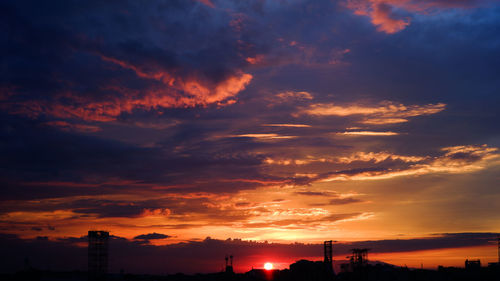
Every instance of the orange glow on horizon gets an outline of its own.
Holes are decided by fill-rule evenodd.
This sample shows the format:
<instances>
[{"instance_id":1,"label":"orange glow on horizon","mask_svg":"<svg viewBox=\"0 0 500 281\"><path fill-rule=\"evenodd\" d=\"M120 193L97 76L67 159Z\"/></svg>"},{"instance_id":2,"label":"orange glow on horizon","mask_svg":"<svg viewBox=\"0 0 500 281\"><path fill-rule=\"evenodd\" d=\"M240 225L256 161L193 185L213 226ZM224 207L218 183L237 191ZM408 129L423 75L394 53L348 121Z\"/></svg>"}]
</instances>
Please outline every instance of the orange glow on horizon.
<instances>
[{"instance_id":1,"label":"orange glow on horizon","mask_svg":"<svg viewBox=\"0 0 500 281\"><path fill-rule=\"evenodd\" d=\"M480 259L482 264L486 265L491 262L496 262L497 254L495 247L489 246L479 246L475 247L468 247L450 248L405 252L383 253L376 253L369 255L369 259L382 261L399 266L406 266L416 268L422 267L429 269L436 269L439 265L448 266L463 267L465 259Z\"/></svg>"}]
</instances>

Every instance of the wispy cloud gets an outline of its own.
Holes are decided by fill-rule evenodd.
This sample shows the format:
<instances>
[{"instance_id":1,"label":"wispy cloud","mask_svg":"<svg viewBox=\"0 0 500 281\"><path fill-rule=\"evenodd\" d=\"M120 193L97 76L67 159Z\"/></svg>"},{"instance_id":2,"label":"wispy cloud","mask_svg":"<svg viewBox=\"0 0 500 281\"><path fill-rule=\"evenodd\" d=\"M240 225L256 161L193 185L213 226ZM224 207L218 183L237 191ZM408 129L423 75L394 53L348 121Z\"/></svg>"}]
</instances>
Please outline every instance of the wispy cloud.
<instances>
[{"instance_id":1,"label":"wispy cloud","mask_svg":"<svg viewBox=\"0 0 500 281\"><path fill-rule=\"evenodd\" d=\"M262 124L262 126L275 127L292 127L303 128L307 128L311 127L310 125L300 124Z\"/></svg>"},{"instance_id":2,"label":"wispy cloud","mask_svg":"<svg viewBox=\"0 0 500 281\"><path fill-rule=\"evenodd\" d=\"M68 131L89 132L96 132L101 131L101 128L98 126L83 124L75 123L71 123L64 121L50 121L43 124L54 127L59 128L62 130Z\"/></svg>"},{"instance_id":3,"label":"wispy cloud","mask_svg":"<svg viewBox=\"0 0 500 281\"><path fill-rule=\"evenodd\" d=\"M399 135L400 133L389 131L345 131L346 132L337 133L338 135L361 136L390 136Z\"/></svg>"},{"instance_id":4,"label":"wispy cloud","mask_svg":"<svg viewBox=\"0 0 500 281\"><path fill-rule=\"evenodd\" d=\"M370 118L362 121L361 122L361 123L369 125L375 125L394 124L408 122L408 120L403 118Z\"/></svg>"},{"instance_id":5,"label":"wispy cloud","mask_svg":"<svg viewBox=\"0 0 500 281\"><path fill-rule=\"evenodd\" d=\"M253 138L261 140L265 140L284 139L290 139L295 138L298 136L293 136L281 135L273 133L256 133L252 134L243 134L233 135L229 135L226 137L243 138Z\"/></svg>"},{"instance_id":6,"label":"wispy cloud","mask_svg":"<svg viewBox=\"0 0 500 281\"><path fill-rule=\"evenodd\" d=\"M290 101L311 100L314 98L312 94L308 92L304 91L284 91L286 92L281 92L275 95L272 99L275 103L290 102Z\"/></svg>"},{"instance_id":7,"label":"wispy cloud","mask_svg":"<svg viewBox=\"0 0 500 281\"><path fill-rule=\"evenodd\" d=\"M380 180L403 176L417 176L436 173L458 174L478 171L484 169L489 161L499 158L498 148L490 147L485 145L477 146L469 145L471 146L461 146L447 147L440 150L446 154L433 158L429 157L426 161L411 165L405 168L395 169L369 169L365 171L359 170L336 172L326 177L323 181L368 180Z\"/></svg>"},{"instance_id":8,"label":"wispy cloud","mask_svg":"<svg viewBox=\"0 0 500 281\"><path fill-rule=\"evenodd\" d=\"M416 156L407 156L394 154L387 152L376 152L378 153L371 152L365 153L367 152L357 152L347 156L335 158L336 161L343 163L351 163L355 161L372 161L378 163L387 160L398 160L406 162L418 162L426 159L428 157Z\"/></svg>"},{"instance_id":9,"label":"wispy cloud","mask_svg":"<svg viewBox=\"0 0 500 281\"><path fill-rule=\"evenodd\" d=\"M380 152L356 152L348 155L342 156L323 156L319 157L309 156L305 158L292 159L290 158L266 158L263 162L267 164L282 165L304 165L314 163L331 163L350 164L357 161L364 162L371 162L378 163L389 160L390 161L400 161L409 163L413 163L422 161L429 158L428 156L411 156L394 154L386 151Z\"/></svg>"},{"instance_id":10,"label":"wispy cloud","mask_svg":"<svg viewBox=\"0 0 500 281\"><path fill-rule=\"evenodd\" d=\"M427 115L435 114L444 110L447 106L443 103L423 105L424 106L414 105L407 106L403 104L396 104L392 102L384 102L377 105L368 105L364 106L360 105L339 105L331 103L324 104L324 103L313 104L303 109L298 113L316 116L338 116L342 117L353 116L359 116L364 117L358 122L366 124L378 125L383 124L390 124L407 122L409 117L413 117Z\"/></svg>"}]
</instances>

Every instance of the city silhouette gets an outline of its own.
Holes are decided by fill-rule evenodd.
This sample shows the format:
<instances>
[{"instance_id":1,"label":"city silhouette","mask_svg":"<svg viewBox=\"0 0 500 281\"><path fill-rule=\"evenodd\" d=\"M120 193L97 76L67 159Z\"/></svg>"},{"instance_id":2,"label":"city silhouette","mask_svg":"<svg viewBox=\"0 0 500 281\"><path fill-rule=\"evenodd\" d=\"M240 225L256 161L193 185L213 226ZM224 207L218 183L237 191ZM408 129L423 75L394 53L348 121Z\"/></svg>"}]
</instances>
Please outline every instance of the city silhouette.
<instances>
[{"instance_id":1,"label":"city silhouette","mask_svg":"<svg viewBox=\"0 0 500 281\"><path fill-rule=\"evenodd\" d=\"M118 272L108 272L109 259L114 255L109 253L110 233L105 231L90 230L87 236L88 244L87 259L88 270L84 272L75 271L71 272L63 272L42 270L30 267L27 261L25 269L16 273L0 275L3 280L82 280L95 281L134 280L211 281L221 280L264 281L336 281L348 280L357 281L404 281L408 280L419 281L463 280L478 281L500 281L500 235L497 236L496 245L498 256L498 261L482 265L480 259L472 260L466 259L463 267L451 267L439 266L435 269L412 268L397 266L377 261L370 261L368 257L370 248L351 248L351 255L344 260L333 261L332 254L335 245L332 240L324 241L323 246L324 257L322 261L313 261L302 259L290 264L288 268L282 269L273 269L271 264L269 268L254 268L244 272L236 273L233 268L234 263L238 261L236 256L229 254L224 257L224 269L217 272L214 268L214 273L188 275L181 273L166 275L126 274L124 268ZM338 263L340 269L335 273L333 262ZM126 257L132 259L135 257Z\"/></svg>"}]
</instances>

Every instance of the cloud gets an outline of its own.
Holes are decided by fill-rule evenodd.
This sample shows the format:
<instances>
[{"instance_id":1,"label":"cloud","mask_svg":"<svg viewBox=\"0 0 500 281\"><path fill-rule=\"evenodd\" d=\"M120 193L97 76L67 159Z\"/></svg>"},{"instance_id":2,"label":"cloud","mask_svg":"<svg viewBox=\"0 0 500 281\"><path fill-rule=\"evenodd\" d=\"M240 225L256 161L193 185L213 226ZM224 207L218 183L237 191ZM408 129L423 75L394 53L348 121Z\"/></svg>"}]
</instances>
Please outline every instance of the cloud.
<instances>
[{"instance_id":1,"label":"cloud","mask_svg":"<svg viewBox=\"0 0 500 281\"><path fill-rule=\"evenodd\" d=\"M202 3L212 8L215 8L215 6L211 0L196 0L199 1L201 3Z\"/></svg>"},{"instance_id":2,"label":"cloud","mask_svg":"<svg viewBox=\"0 0 500 281\"><path fill-rule=\"evenodd\" d=\"M356 198L352 196L358 194L340 194L336 192L328 191L300 191L294 193L302 196L321 197L329 198L329 199L328 203L312 203L308 205L313 206L317 206L338 205L343 205L355 203L365 202L366 201Z\"/></svg>"},{"instance_id":3,"label":"cloud","mask_svg":"<svg viewBox=\"0 0 500 281\"><path fill-rule=\"evenodd\" d=\"M252 78L251 74L241 73L230 77L213 86L207 85L202 82L194 80L185 82L178 78L171 78L174 82L165 84L163 88L147 89L144 91L137 91L124 88L120 88L108 89L112 92L119 93L123 95L104 101L97 102L77 94L67 93L61 96L60 100L65 100L65 103L55 100L49 102L39 101L30 101L12 105L16 109L13 113L23 114L32 117L38 117L44 114L57 118L68 119L80 119L86 121L107 122L116 120L122 113L131 113L135 110L139 109L144 110L155 110L163 108L180 108L200 106L204 106L212 104L217 104L222 106L231 103L229 99L235 96L246 87ZM84 129L84 125L72 126L80 130ZM59 120L58 126L62 126ZM87 126L88 131L91 126ZM66 103L70 100L70 104Z\"/></svg>"},{"instance_id":4,"label":"cloud","mask_svg":"<svg viewBox=\"0 0 500 281\"><path fill-rule=\"evenodd\" d=\"M277 127L290 127L303 128L307 128L311 127L310 125L300 124L262 124L262 126Z\"/></svg>"},{"instance_id":5,"label":"cloud","mask_svg":"<svg viewBox=\"0 0 500 281\"><path fill-rule=\"evenodd\" d=\"M378 3L380 4L373 5L372 8L373 9L370 13L371 21L376 27L377 25L377 30L380 31L391 34L391 33L395 33L402 30L411 23L409 18L400 18L392 11L392 7L384 3Z\"/></svg>"},{"instance_id":6,"label":"cloud","mask_svg":"<svg viewBox=\"0 0 500 281\"><path fill-rule=\"evenodd\" d=\"M411 17L404 15L407 14L428 15L437 10L438 11L456 8L466 9L478 7L481 1L473 0L444 1L440 0L421 1L409 0L400 0L396 1L392 0L347 0L345 3L347 7L353 10L355 15L366 16L370 18L372 24L377 27L377 30L388 34L392 34L401 31L411 24Z\"/></svg>"},{"instance_id":7,"label":"cloud","mask_svg":"<svg viewBox=\"0 0 500 281\"><path fill-rule=\"evenodd\" d=\"M359 136L390 136L399 135L399 133L388 131L383 132L371 131L345 131L347 132L336 133L339 135Z\"/></svg>"},{"instance_id":8,"label":"cloud","mask_svg":"<svg viewBox=\"0 0 500 281\"><path fill-rule=\"evenodd\" d=\"M329 203L329 204L334 205L342 205L356 203L364 202L363 200L355 198L349 197L345 198L335 198L330 200Z\"/></svg>"},{"instance_id":9,"label":"cloud","mask_svg":"<svg viewBox=\"0 0 500 281\"><path fill-rule=\"evenodd\" d=\"M338 197L338 193L329 191L320 191L322 192L316 191L299 191L301 192L296 192L296 194L307 196L315 196L334 197Z\"/></svg>"},{"instance_id":10,"label":"cloud","mask_svg":"<svg viewBox=\"0 0 500 281\"><path fill-rule=\"evenodd\" d=\"M423 105L412 105L408 106L403 104L398 104L391 102L383 102L377 105L368 106L358 105L338 105L330 103L323 103L313 104L301 110L298 114L305 114L315 116L338 116L342 117L353 116L365 117L359 121L360 123L376 125L408 122L407 118L412 117L436 114L444 110L447 104L442 103Z\"/></svg>"},{"instance_id":11,"label":"cloud","mask_svg":"<svg viewBox=\"0 0 500 281\"><path fill-rule=\"evenodd\" d=\"M233 104L237 95L247 87L254 76L242 70L246 63L240 56L233 33L224 21L216 20L206 14L217 13L206 6L213 6L210 1L203 1L204 6L191 1L181 3L171 2L164 4L153 2L139 9L134 1L124 1L119 10L114 8L113 3L95 5L91 3L84 9L78 6L66 5L47 11L50 16L46 17L34 14L22 13L25 3L10 3L5 5L11 16L2 19L18 36L9 41L9 48L16 49L5 62L11 70L10 79L3 79L0 87L8 89L8 94L2 93L2 109L10 113L43 119L47 117L68 120L72 119L96 122L116 121L120 116L138 111L159 111L166 108L182 108L213 105L222 106ZM96 22L88 21L88 17L111 18L103 28L95 27ZM216 29L218 39L207 41L207 36L211 37ZM183 47L178 49L175 42L182 42ZM60 21L66 21L69 25L62 27ZM191 35L193 40L186 40L187 33ZM129 22L129 26L121 25L121 21ZM38 38L51 38L44 41ZM31 8L36 9L36 2Z\"/></svg>"},{"instance_id":12,"label":"cloud","mask_svg":"<svg viewBox=\"0 0 500 281\"><path fill-rule=\"evenodd\" d=\"M372 215L368 213L357 213L335 214L324 215L318 208L311 208L313 212L307 215L302 215L302 217L283 219L275 219L253 220L237 226L247 229L257 228L258 229L291 229L289 230L298 229L307 229L309 228L314 229L318 227L325 227L333 225L340 222L366 219ZM344 203L337 203L336 205L352 203L347 201ZM315 214L318 210L322 216Z\"/></svg>"},{"instance_id":13,"label":"cloud","mask_svg":"<svg viewBox=\"0 0 500 281\"><path fill-rule=\"evenodd\" d=\"M499 158L498 148L490 147L486 145L471 145L467 146L443 147L441 151L445 152L444 155L426 159L425 161L407 166L407 167L396 169L380 167L380 168L373 167L365 169L349 170L332 173L326 177L323 181L366 180L380 180L403 176L417 176L436 173L446 173L451 174L468 173L478 171L484 169L488 162Z\"/></svg>"},{"instance_id":14,"label":"cloud","mask_svg":"<svg viewBox=\"0 0 500 281\"><path fill-rule=\"evenodd\" d=\"M157 233L150 233L148 234L144 234L136 236L132 239L137 240L152 240L163 239L170 238L171 236L163 234Z\"/></svg>"},{"instance_id":15,"label":"cloud","mask_svg":"<svg viewBox=\"0 0 500 281\"><path fill-rule=\"evenodd\" d=\"M293 136L281 135L273 133L255 133L251 134L230 135L226 137L241 138L254 138L260 140L267 140L284 139L288 139L295 138L298 136Z\"/></svg>"},{"instance_id":16,"label":"cloud","mask_svg":"<svg viewBox=\"0 0 500 281\"><path fill-rule=\"evenodd\" d=\"M247 57L246 60L248 63L255 65L253 64L258 64L263 62L264 58L264 56L262 55L257 55L254 57Z\"/></svg>"},{"instance_id":17,"label":"cloud","mask_svg":"<svg viewBox=\"0 0 500 281\"><path fill-rule=\"evenodd\" d=\"M264 163L268 164L279 165L305 165L315 163L326 163L349 164L359 161L360 162L369 162L378 163L386 161L400 161L409 163L413 161L413 163L422 161L429 158L428 157L418 156L414 156L400 155L392 153L386 151L378 152L367 152L359 151L343 156L334 156L322 155L321 157L309 156L305 158L296 159L286 158L282 159L278 158L268 158L264 159Z\"/></svg>"},{"instance_id":18,"label":"cloud","mask_svg":"<svg viewBox=\"0 0 500 281\"><path fill-rule=\"evenodd\" d=\"M406 156L402 155L392 154L388 152L376 152L378 153L371 152L365 153L367 152L356 152L348 156L342 157L338 157L337 160L342 163L351 163L355 161L372 161L375 163L379 163L388 160L392 160L394 161L399 160L405 162L419 162L426 159L428 157L414 156Z\"/></svg>"},{"instance_id":19,"label":"cloud","mask_svg":"<svg viewBox=\"0 0 500 281\"><path fill-rule=\"evenodd\" d=\"M71 123L64 121L50 121L45 123L45 125L56 127L66 131L90 132L96 132L101 131L101 128L97 126L91 125L79 124Z\"/></svg>"},{"instance_id":20,"label":"cloud","mask_svg":"<svg viewBox=\"0 0 500 281\"><path fill-rule=\"evenodd\" d=\"M284 91L286 92L281 92L275 95L275 102L286 102L298 100L310 100L314 99L313 95L308 92L304 91Z\"/></svg>"},{"instance_id":21,"label":"cloud","mask_svg":"<svg viewBox=\"0 0 500 281\"><path fill-rule=\"evenodd\" d=\"M432 208L439 190L446 190L459 172L475 186L470 201L486 203L494 199L493 181L498 164L495 147L498 96L489 94L498 88L497 45L498 10L494 7L471 12L455 11L433 17L397 7L398 1L381 1L364 17L353 15L334 1L194 1L153 1L146 4L127 0L117 3L90 1L85 6L35 1L14 1L0 4L0 25L6 27L9 35L3 45L2 69L10 70L0 78L0 186L0 227L25 236L46 236L50 242L58 237L76 235L86 225L108 226L130 239L140 234L167 233L177 238L156 241L163 244L208 235L219 238L236 234L248 238L317 241L340 229L361 235L372 233L382 236L376 219L358 223L384 202L371 199L390 186L390 182L369 182L397 177L425 186L431 174L439 188L411 195L422 199L422 208L436 210L439 217L455 214L460 194L444 198L448 205ZM345 131L360 134L398 133L392 137L336 135ZM372 16L381 20L379 35L369 22ZM405 198L409 189L395 189L393 198ZM307 217L307 207L318 207L313 217ZM399 28L407 29L394 36L383 35ZM489 225L471 219L463 225ZM48 222L58 229L44 234ZM427 219L420 216L413 224L423 225ZM421 1L443 5L456 1ZM357 197L360 190L370 190L369 194ZM487 147L464 145L488 143ZM394 215L394 206L384 214ZM398 26L399 20L412 26ZM292 235L284 236L281 227ZM399 225L411 222L394 221Z\"/></svg>"},{"instance_id":22,"label":"cloud","mask_svg":"<svg viewBox=\"0 0 500 281\"><path fill-rule=\"evenodd\" d=\"M403 123L408 122L408 120L403 118L371 118L361 121L361 123L371 125L377 125L392 124Z\"/></svg>"}]
</instances>

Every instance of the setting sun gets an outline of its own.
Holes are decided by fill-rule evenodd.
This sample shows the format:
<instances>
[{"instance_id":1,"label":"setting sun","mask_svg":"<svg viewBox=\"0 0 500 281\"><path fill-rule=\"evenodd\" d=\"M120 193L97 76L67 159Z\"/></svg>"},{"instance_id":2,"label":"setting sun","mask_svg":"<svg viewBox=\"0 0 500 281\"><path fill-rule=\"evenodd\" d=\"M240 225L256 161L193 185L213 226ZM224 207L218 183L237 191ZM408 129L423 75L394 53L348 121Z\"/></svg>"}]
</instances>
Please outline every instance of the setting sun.
<instances>
[{"instance_id":1,"label":"setting sun","mask_svg":"<svg viewBox=\"0 0 500 281\"><path fill-rule=\"evenodd\" d=\"M264 269L267 270L272 270L273 268L273 264L268 262L264 264Z\"/></svg>"}]
</instances>

